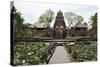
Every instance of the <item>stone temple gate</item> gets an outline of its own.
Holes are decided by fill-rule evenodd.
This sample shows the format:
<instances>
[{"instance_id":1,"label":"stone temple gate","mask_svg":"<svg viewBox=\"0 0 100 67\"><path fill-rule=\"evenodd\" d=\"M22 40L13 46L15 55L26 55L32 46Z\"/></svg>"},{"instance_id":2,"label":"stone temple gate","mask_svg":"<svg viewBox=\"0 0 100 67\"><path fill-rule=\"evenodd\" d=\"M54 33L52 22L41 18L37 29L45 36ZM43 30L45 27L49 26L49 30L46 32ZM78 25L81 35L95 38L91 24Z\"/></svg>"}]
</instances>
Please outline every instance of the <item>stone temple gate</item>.
<instances>
[{"instance_id":1,"label":"stone temple gate","mask_svg":"<svg viewBox=\"0 0 100 67\"><path fill-rule=\"evenodd\" d=\"M54 38L61 39L65 38L66 36L65 28L66 28L65 22L64 19L63 13L59 10L56 17L53 30L55 31L53 31L54 35Z\"/></svg>"}]
</instances>

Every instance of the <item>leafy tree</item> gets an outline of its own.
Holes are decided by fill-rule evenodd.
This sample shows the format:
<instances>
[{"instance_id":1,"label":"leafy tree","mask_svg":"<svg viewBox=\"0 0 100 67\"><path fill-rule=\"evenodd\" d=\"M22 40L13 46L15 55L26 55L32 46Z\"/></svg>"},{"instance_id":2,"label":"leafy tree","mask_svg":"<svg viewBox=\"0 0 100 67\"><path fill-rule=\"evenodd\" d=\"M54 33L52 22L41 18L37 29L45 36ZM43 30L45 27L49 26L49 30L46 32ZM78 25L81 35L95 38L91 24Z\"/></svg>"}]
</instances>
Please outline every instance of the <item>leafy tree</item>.
<instances>
[{"instance_id":1,"label":"leafy tree","mask_svg":"<svg viewBox=\"0 0 100 67\"><path fill-rule=\"evenodd\" d=\"M92 25L93 27L97 27L97 14L96 12L94 16L91 16L90 20L92 21Z\"/></svg>"},{"instance_id":2,"label":"leafy tree","mask_svg":"<svg viewBox=\"0 0 100 67\"><path fill-rule=\"evenodd\" d=\"M92 30L91 28L90 31L91 32L90 35L94 38L92 39L97 40L97 13L95 13L93 17L92 15L90 19L91 21Z\"/></svg>"},{"instance_id":3,"label":"leafy tree","mask_svg":"<svg viewBox=\"0 0 100 67\"><path fill-rule=\"evenodd\" d=\"M49 24L53 19L54 17L54 12L53 11L49 9L49 10L46 11L45 16L46 19Z\"/></svg>"},{"instance_id":4,"label":"leafy tree","mask_svg":"<svg viewBox=\"0 0 100 67\"><path fill-rule=\"evenodd\" d=\"M82 22L83 21L83 17L72 12L67 12L66 14L65 12L65 17L68 21L69 27L74 24L78 22Z\"/></svg>"},{"instance_id":5,"label":"leafy tree","mask_svg":"<svg viewBox=\"0 0 100 67\"><path fill-rule=\"evenodd\" d=\"M22 18L20 11L19 13L15 7L14 5L11 11L11 22L13 25L13 27L14 31L13 29L14 36L15 38L20 37L27 37L29 32L32 30L28 28L30 27L28 26L32 25L28 23L27 24L23 24L24 21L23 16Z\"/></svg>"},{"instance_id":6,"label":"leafy tree","mask_svg":"<svg viewBox=\"0 0 100 67\"><path fill-rule=\"evenodd\" d=\"M29 27L33 24L28 23L23 24L27 27Z\"/></svg>"},{"instance_id":7,"label":"leafy tree","mask_svg":"<svg viewBox=\"0 0 100 67\"><path fill-rule=\"evenodd\" d=\"M71 26L72 23L73 25L73 21L75 21L76 14L71 12L67 12L66 14L65 12L65 17L68 21L69 26Z\"/></svg>"},{"instance_id":8,"label":"leafy tree","mask_svg":"<svg viewBox=\"0 0 100 67\"><path fill-rule=\"evenodd\" d=\"M17 10L14 5L11 11L11 21L14 22L21 24L23 24L24 20L21 16L21 13L17 11Z\"/></svg>"},{"instance_id":9,"label":"leafy tree","mask_svg":"<svg viewBox=\"0 0 100 67\"><path fill-rule=\"evenodd\" d=\"M47 23L45 22L49 23L52 22L52 21L54 17L54 12L53 11L49 9L50 10L48 10L39 17L39 22L41 23L45 23L43 22Z\"/></svg>"},{"instance_id":10,"label":"leafy tree","mask_svg":"<svg viewBox=\"0 0 100 67\"><path fill-rule=\"evenodd\" d=\"M42 14L39 18L39 22L42 23L46 23L47 22L45 16L43 15Z\"/></svg>"},{"instance_id":11,"label":"leafy tree","mask_svg":"<svg viewBox=\"0 0 100 67\"><path fill-rule=\"evenodd\" d=\"M82 16L78 15L76 17L76 21L78 22L82 22L84 20Z\"/></svg>"},{"instance_id":12,"label":"leafy tree","mask_svg":"<svg viewBox=\"0 0 100 67\"><path fill-rule=\"evenodd\" d=\"M32 37L33 36L33 32L31 28L31 25L33 25L29 23L25 23L24 26L24 36L27 37Z\"/></svg>"},{"instance_id":13,"label":"leafy tree","mask_svg":"<svg viewBox=\"0 0 100 67\"><path fill-rule=\"evenodd\" d=\"M83 21L83 17L79 15L74 14L76 13L71 12L67 12L67 14L65 11L65 17L68 21L68 30L71 26L72 25L73 25L77 23L78 22L82 22ZM69 36L69 29L67 32L67 36Z\"/></svg>"},{"instance_id":14,"label":"leafy tree","mask_svg":"<svg viewBox=\"0 0 100 67\"><path fill-rule=\"evenodd\" d=\"M74 20L76 15L75 14L71 12L67 12L66 14L65 12L65 17L68 21L68 27L67 32L67 36L69 36L69 29L72 24L73 24L73 20Z\"/></svg>"}]
</instances>

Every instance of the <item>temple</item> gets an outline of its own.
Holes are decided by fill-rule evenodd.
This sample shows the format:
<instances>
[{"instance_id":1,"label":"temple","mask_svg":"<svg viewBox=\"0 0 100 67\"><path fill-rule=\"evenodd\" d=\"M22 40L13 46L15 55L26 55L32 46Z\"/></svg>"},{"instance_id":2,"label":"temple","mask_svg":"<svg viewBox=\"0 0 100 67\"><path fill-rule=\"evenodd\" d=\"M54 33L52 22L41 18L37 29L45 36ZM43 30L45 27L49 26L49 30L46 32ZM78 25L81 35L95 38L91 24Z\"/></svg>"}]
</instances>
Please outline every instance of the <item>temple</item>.
<instances>
[{"instance_id":1,"label":"temple","mask_svg":"<svg viewBox=\"0 0 100 67\"><path fill-rule=\"evenodd\" d=\"M80 22L76 23L77 24L69 29L67 29L64 19L64 18L63 14L61 10L60 9L57 13L54 23L53 29L52 29L49 27L48 27L47 23L35 23L32 27L34 34L33 36L35 36L35 33L37 36L37 33L39 37L51 37L55 39L65 39L67 37L72 37L83 36L87 36L87 25L84 23ZM67 33L69 30L69 34Z\"/></svg>"},{"instance_id":2,"label":"temple","mask_svg":"<svg viewBox=\"0 0 100 67\"><path fill-rule=\"evenodd\" d=\"M65 38L66 36L65 29L66 27L64 19L63 14L60 9L59 12L58 11L55 21L54 26L53 30L54 28L54 38L61 39Z\"/></svg>"}]
</instances>

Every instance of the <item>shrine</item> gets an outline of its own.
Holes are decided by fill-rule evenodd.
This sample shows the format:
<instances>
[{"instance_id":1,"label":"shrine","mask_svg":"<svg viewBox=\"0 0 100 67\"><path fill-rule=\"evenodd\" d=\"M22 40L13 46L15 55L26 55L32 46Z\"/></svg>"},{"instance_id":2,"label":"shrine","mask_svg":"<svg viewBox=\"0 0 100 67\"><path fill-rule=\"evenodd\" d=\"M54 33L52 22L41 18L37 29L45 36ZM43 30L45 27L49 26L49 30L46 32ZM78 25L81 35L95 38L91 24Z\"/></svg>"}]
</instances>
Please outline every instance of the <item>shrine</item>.
<instances>
[{"instance_id":1,"label":"shrine","mask_svg":"<svg viewBox=\"0 0 100 67\"><path fill-rule=\"evenodd\" d=\"M66 27L63 14L61 11L62 10L59 10L56 17L53 30L55 31L53 31L54 35L53 33L54 37L55 38L59 39L63 39L67 36L66 35L65 31L66 33L65 29Z\"/></svg>"}]
</instances>

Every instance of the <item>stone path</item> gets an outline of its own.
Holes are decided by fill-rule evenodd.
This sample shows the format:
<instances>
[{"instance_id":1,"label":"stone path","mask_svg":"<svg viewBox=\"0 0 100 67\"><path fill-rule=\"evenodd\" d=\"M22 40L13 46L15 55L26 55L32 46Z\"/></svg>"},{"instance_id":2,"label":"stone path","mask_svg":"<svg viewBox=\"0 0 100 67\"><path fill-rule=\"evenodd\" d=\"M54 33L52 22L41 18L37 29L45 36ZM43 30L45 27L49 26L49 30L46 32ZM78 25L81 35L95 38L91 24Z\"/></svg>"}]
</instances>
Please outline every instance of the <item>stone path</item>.
<instances>
[{"instance_id":1,"label":"stone path","mask_svg":"<svg viewBox=\"0 0 100 67\"><path fill-rule=\"evenodd\" d=\"M54 53L49 62L49 64L53 64L64 63L69 63L70 61L68 57L68 56L67 52L66 52L64 47L62 46L57 46Z\"/></svg>"}]
</instances>

